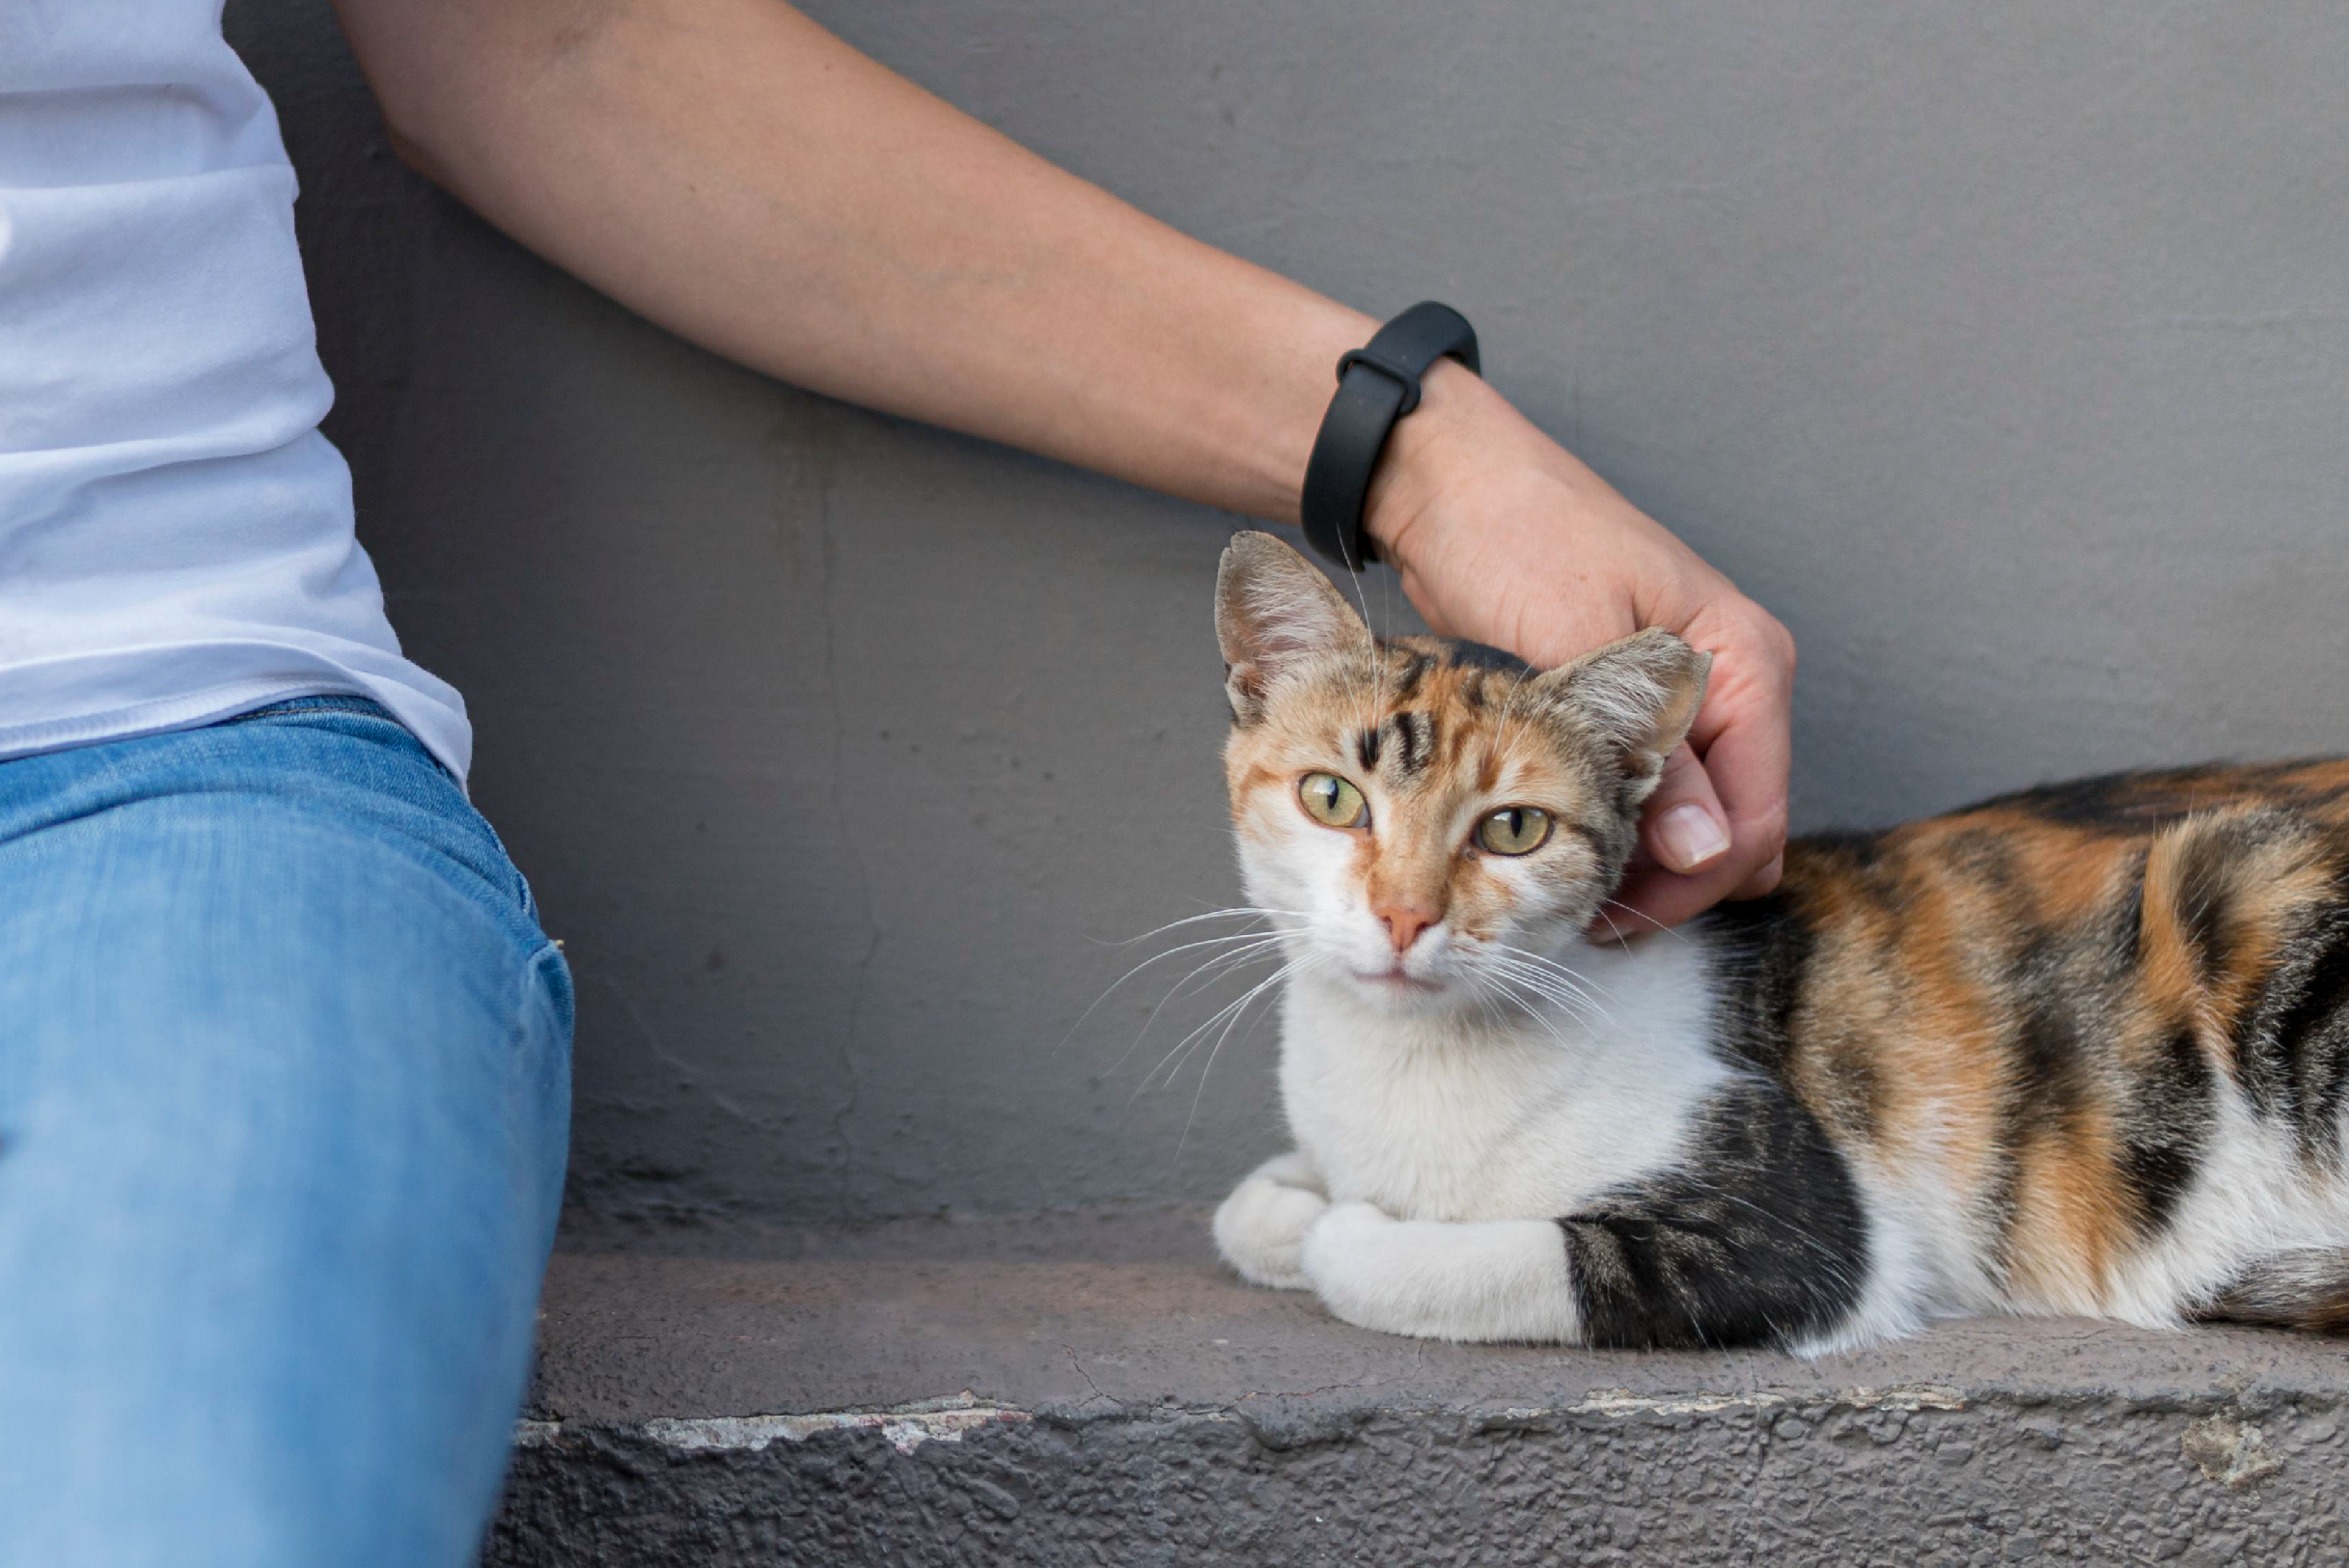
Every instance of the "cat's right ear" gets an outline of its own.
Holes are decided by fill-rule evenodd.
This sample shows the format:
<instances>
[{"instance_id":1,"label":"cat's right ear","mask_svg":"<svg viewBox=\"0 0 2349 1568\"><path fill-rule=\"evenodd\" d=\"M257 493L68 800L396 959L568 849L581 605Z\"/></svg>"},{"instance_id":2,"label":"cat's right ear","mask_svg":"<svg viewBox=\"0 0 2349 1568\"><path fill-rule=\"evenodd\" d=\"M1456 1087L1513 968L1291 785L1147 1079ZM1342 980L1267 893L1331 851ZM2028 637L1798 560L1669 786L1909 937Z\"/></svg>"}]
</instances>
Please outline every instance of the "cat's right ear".
<instances>
[{"instance_id":1,"label":"cat's right ear","mask_svg":"<svg viewBox=\"0 0 2349 1568\"><path fill-rule=\"evenodd\" d=\"M1686 736L1701 705L1713 658L1664 628L1649 628L1596 649L1535 679L1532 690L1554 694L1573 715L1616 748L1625 778L1637 784L1627 799L1636 806L1655 787L1667 758Z\"/></svg>"},{"instance_id":2,"label":"cat's right ear","mask_svg":"<svg viewBox=\"0 0 2349 1568\"><path fill-rule=\"evenodd\" d=\"M1246 725L1260 716L1266 693L1285 667L1302 659L1333 653L1368 653L1372 642L1365 624L1328 580L1296 551L1264 532L1246 531L1235 534L1222 556L1217 582L1216 629L1227 670L1227 690L1236 721Z\"/></svg>"}]
</instances>

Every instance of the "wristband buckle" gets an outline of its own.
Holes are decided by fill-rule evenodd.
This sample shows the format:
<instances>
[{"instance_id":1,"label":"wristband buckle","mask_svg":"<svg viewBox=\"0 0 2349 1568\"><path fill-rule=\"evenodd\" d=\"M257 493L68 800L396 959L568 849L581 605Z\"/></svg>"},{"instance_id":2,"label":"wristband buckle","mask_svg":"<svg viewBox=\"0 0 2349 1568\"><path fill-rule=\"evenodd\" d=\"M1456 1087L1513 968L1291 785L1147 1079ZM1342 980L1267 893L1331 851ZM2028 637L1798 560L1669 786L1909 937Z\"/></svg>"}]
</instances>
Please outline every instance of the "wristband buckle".
<instances>
[{"instance_id":1,"label":"wristband buckle","mask_svg":"<svg viewBox=\"0 0 2349 1568\"><path fill-rule=\"evenodd\" d=\"M1422 399L1421 375L1409 366L1369 346L1350 349L1340 356L1337 370L1338 378L1341 383L1348 371L1357 365L1365 366L1396 381L1403 389L1403 400L1394 416L1398 419L1416 410Z\"/></svg>"}]
</instances>

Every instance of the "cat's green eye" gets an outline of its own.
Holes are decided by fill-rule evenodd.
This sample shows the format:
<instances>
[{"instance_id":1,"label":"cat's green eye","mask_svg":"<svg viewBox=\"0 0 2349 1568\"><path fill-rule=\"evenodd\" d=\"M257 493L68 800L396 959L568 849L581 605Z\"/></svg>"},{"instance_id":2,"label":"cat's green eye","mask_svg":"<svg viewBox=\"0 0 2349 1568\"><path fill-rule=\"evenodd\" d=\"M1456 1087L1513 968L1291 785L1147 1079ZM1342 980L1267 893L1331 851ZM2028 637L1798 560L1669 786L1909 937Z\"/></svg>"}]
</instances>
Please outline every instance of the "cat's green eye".
<instances>
[{"instance_id":1,"label":"cat's green eye","mask_svg":"<svg viewBox=\"0 0 2349 1568\"><path fill-rule=\"evenodd\" d=\"M1521 856L1537 848L1548 839L1552 823L1548 813L1537 807L1512 806L1491 812L1479 822L1476 834L1477 842L1487 851L1504 856Z\"/></svg>"},{"instance_id":2,"label":"cat's green eye","mask_svg":"<svg viewBox=\"0 0 2349 1568\"><path fill-rule=\"evenodd\" d=\"M1366 826L1368 822L1367 805L1360 790L1346 780L1326 772L1311 772L1302 779L1298 787L1299 798L1307 812L1317 821L1334 828L1348 829Z\"/></svg>"}]
</instances>

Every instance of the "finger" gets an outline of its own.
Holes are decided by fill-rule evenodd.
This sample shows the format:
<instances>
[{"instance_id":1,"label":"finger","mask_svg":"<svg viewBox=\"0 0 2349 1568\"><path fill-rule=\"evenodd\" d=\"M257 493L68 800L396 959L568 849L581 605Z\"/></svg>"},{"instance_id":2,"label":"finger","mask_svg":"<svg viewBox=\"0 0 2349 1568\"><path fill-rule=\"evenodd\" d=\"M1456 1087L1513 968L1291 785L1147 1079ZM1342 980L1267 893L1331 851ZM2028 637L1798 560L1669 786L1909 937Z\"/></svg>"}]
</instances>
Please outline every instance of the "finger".
<instances>
[{"instance_id":1,"label":"finger","mask_svg":"<svg viewBox=\"0 0 2349 1568\"><path fill-rule=\"evenodd\" d=\"M1709 695L1691 736L1702 750L1701 773L1727 821L1730 847L1690 874L1677 874L1667 864L1634 868L1604 913L1624 927L1676 925L1727 896L1756 896L1775 886L1782 868L1785 833L1789 738L1790 654L1771 640L1749 633L1723 637L1715 669L1720 678ZM1685 766L1673 777L1676 788L1693 788Z\"/></svg>"},{"instance_id":2,"label":"finger","mask_svg":"<svg viewBox=\"0 0 2349 1568\"><path fill-rule=\"evenodd\" d=\"M1792 643L1776 623L1764 616L1758 625L1726 641L1714 667L1718 679L1699 715L1691 736L1727 820L1732 846L1722 865L1707 869L1735 869L1728 889L1757 894L1776 884L1776 863L1784 848L1789 777Z\"/></svg>"},{"instance_id":3,"label":"finger","mask_svg":"<svg viewBox=\"0 0 2349 1568\"><path fill-rule=\"evenodd\" d=\"M1726 896L1731 899L1743 899L1760 897L1775 890L1782 876L1784 857L1782 852Z\"/></svg>"},{"instance_id":4,"label":"finger","mask_svg":"<svg viewBox=\"0 0 2349 1568\"><path fill-rule=\"evenodd\" d=\"M1703 754L1704 771L1718 796L1727 821L1732 847L1714 868L1728 873L1725 896L1751 886L1755 894L1776 884L1776 866L1784 848L1787 821L1788 717L1783 706L1775 705L1732 714L1730 725L1720 731Z\"/></svg>"},{"instance_id":5,"label":"finger","mask_svg":"<svg viewBox=\"0 0 2349 1568\"><path fill-rule=\"evenodd\" d=\"M1735 871L1717 865L1713 870L1691 876L1676 874L1657 866L1633 869L1591 924L1592 933L1603 938L1639 935L1643 932L1676 925L1708 909L1731 894L1739 884Z\"/></svg>"},{"instance_id":6,"label":"finger","mask_svg":"<svg viewBox=\"0 0 2349 1568\"><path fill-rule=\"evenodd\" d=\"M1662 865L1636 866L1603 912L1626 931L1677 925L1728 897L1758 896L1776 886L1782 867L1784 820L1782 804L1773 812L1740 821L1731 811L1731 847L1693 874L1680 874ZM1596 930L1606 930L1604 920L1592 922Z\"/></svg>"},{"instance_id":7,"label":"finger","mask_svg":"<svg viewBox=\"0 0 2349 1568\"><path fill-rule=\"evenodd\" d=\"M1655 861L1670 870L1684 875L1700 872L1732 849L1732 839L1727 818L1704 767L1685 741L1667 759L1657 787L1647 803L1643 817L1643 841Z\"/></svg>"}]
</instances>

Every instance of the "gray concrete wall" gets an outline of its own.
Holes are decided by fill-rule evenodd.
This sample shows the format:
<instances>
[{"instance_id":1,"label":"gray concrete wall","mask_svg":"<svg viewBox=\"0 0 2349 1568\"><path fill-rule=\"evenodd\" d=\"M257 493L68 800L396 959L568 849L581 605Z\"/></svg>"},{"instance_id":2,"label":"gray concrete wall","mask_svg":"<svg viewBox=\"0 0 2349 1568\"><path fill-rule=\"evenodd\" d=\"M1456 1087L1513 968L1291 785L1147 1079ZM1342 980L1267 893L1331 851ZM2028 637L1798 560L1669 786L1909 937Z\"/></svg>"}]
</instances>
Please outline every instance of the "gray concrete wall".
<instances>
[{"instance_id":1,"label":"gray concrete wall","mask_svg":"<svg viewBox=\"0 0 2349 1568\"><path fill-rule=\"evenodd\" d=\"M1409 0L1098 6L1064 0L818 0L815 14L916 80L1176 224L1378 313L1440 294L1478 322L1492 378L1559 436L1778 612L1802 641L1796 805L1802 825L1890 820L2032 780L2138 763L2349 749L2342 541L2349 411L2349 13L2333 6L1954 5ZM600 1214L812 1218L1209 1195L1271 1141L1269 1031L1163 1091L1134 1091L1172 1032L1129 1052L1153 990L1123 994L1070 1030L1125 961L1105 944L1232 896L1214 755L1222 728L1207 592L1228 518L793 392L683 346L526 256L397 166L320 0L236 0L230 30L278 97L306 192L299 217L367 539L412 650L468 693L481 732L476 792L535 881L581 978L575 1190Z\"/></svg>"}]
</instances>

